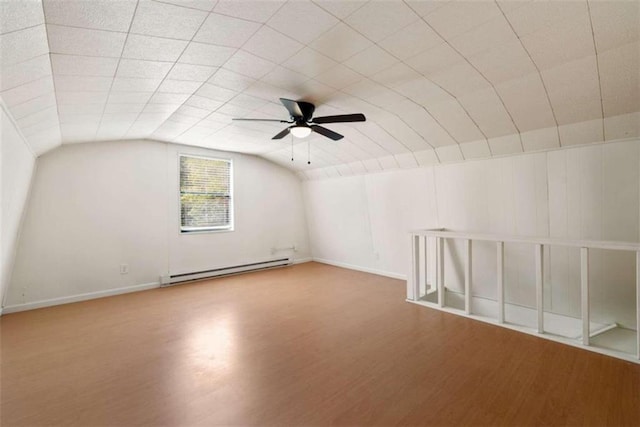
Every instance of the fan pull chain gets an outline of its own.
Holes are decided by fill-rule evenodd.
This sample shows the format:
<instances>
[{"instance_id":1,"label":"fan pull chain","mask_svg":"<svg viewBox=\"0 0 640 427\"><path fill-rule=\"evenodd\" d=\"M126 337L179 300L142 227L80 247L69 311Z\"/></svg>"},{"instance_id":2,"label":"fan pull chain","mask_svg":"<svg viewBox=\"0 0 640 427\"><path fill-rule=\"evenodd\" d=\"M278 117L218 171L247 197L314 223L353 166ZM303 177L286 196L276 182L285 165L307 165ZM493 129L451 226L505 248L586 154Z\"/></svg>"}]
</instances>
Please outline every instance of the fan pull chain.
<instances>
[{"instance_id":1,"label":"fan pull chain","mask_svg":"<svg viewBox=\"0 0 640 427\"><path fill-rule=\"evenodd\" d=\"M309 164L311 164L310 157L310 143L308 139L307 143L308 141L308 160L307 164L311 165Z\"/></svg>"},{"instance_id":2,"label":"fan pull chain","mask_svg":"<svg viewBox=\"0 0 640 427\"><path fill-rule=\"evenodd\" d=\"M291 133L291 160L293 163L294 159L294 147L293 140L293 136Z\"/></svg>"}]
</instances>

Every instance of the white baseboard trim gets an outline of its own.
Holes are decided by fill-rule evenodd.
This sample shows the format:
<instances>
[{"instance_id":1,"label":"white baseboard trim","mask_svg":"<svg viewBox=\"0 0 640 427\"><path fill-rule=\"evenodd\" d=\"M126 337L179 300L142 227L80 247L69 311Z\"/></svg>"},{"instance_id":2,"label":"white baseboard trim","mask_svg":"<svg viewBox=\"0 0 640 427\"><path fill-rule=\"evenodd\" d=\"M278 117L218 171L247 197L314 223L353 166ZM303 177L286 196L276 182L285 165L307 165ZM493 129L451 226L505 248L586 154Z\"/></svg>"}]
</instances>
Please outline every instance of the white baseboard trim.
<instances>
[{"instance_id":1,"label":"white baseboard trim","mask_svg":"<svg viewBox=\"0 0 640 427\"><path fill-rule=\"evenodd\" d=\"M296 259L293 261L293 264L299 264L303 263L312 262L314 258L308 257L304 258Z\"/></svg>"},{"instance_id":2,"label":"white baseboard trim","mask_svg":"<svg viewBox=\"0 0 640 427\"><path fill-rule=\"evenodd\" d=\"M1 306L0 309L0 316L2 316L3 310Z\"/></svg>"},{"instance_id":3,"label":"white baseboard trim","mask_svg":"<svg viewBox=\"0 0 640 427\"><path fill-rule=\"evenodd\" d=\"M152 289L161 287L159 282L152 282L144 284L117 288L81 294L56 298L6 306L1 309L3 314L13 313L47 307L64 304L77 302L99 298L135 292Z\"/></svg>"},{"instance_id":4,"label":"white baseboard trim","mask_svg":"<svg viewBox=\"0 0 640 427\"><path fill-rule=\"evenodd\" d=\"M364 267L346 263L314 257L313 261L321 263L335 266L349 269L359 271L365 272L378 275L392 278L402 280L406 280L406 275Z\"/></svg>"}]
</instances>

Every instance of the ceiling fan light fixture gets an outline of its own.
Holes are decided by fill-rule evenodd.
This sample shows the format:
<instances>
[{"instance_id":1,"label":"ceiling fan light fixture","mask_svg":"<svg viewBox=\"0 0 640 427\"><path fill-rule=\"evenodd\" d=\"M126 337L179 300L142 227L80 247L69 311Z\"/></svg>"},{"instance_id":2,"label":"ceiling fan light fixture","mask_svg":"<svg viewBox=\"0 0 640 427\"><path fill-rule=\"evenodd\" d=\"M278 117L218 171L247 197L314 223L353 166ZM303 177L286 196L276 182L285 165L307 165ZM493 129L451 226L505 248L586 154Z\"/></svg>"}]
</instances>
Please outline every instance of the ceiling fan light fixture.
<instances>
[{"instance_id":1,"label":"ceiling fan light fixture","mask_svg":"<svg viewBox=\"0 0 640 427\"><path fill-rule=\"evenodd\" d=\"M290 131L291 131L292 135L297 138L304 138L310 135L311 133L311 128L307 126L302 126L298 125L298 126L291 127Z\"/></svg>"}]
</instances>

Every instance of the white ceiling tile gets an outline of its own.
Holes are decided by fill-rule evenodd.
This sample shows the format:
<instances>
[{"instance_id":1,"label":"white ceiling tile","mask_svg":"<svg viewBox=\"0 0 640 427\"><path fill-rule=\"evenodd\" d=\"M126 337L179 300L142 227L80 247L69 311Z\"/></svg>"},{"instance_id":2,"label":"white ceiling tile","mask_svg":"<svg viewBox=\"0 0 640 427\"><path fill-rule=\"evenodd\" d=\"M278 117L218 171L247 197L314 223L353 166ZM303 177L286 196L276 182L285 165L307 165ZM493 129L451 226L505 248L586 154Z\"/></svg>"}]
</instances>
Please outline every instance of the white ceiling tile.
<instances>
[{"instance_id":1,"label":"white ceiling tile","mask_svg":"<svg viewBox=\"0 0 640 427\"><path fill-rule=\"evenodd\" d=\"M105 106L104 113L107 114L132 113L140 113L146 105L145 103L131 104L117 104L109 102Z\"/></svg>"},{"instance_id":2,"label":"white ceiling tile","mask_svg":"<svg viewBox=\"0 0 640 427\"><path fill-rule=\"evenodd\" d=\"M172 93L187 93L192 94L204 83L200 82L196 82L177 80L165 79L158 89L159 92Z\"/></svg>"},{"instance_id":3,"label":"white ceiling tile","mask_svg":"<svg viewBox=\"0 0 640 427\"><path fill-rule=\"evenodd\" d=\"M456 142L448 132L423 108L418 107L404 110L403 113L403 118L409 122L414 130L419 134L433 147L456 144Z\"/></svg>"},{"instance_id":4,"label":"white ceiling tile","mask_svg":"<svg viewBox=\"0 0 640 427\"><path fill-rule=\"evenodd\" d=\"M636 1L590 1L589 5L595 40L598 52L602 52L609 49L617 47L624 44L640 40L640 33L638 27L640 20L640 3Z\"/></svg>"},{"instance_id":5,"label":"white ceiling tile","mask_svg":"<svg viewBox=\"0 0 640 427\"><path fill-rule=\"evenodd\" d=\"M224 101L216 101L209 98L194 95L187 100L185 104L186 105L210 111L214 111L224 104Z\"/></svg>"},{"instance_id":6,"label":"white ceiling tile","mask_svg":"<svg viewBox=\"0 0 640 427\"><path fill-rule=\"evenodd\" d=\"M341 62L364 50L372 45L372 42L361 35L343 23L339 23L314 41L308 46L337 61Z\"/></svg>"},{"instance_id":7,"label":"white ceiling tile","mask_svg":"<svg viewBox=\"0 0 640 427\"><path fill-rule=\"evenodd\" d=\"M109 95L108 100L110 103L117 104L137 104L144 103L150 100L153 93L151 92L111 92Z\"/></svg>"},{"instance_id":8,"label":"white ceiling tile","mask_svg":"<svg viewBox=\"0 0 640 427\"><path fill-rule=\"evenodd\" d=\"M498 47L490 49L469 57L469 61L490 81L495 85L516 78L529 74L538 73L529 56L518 40L514 42L509 42Z\"/></svg>"},{"instance_id":9,"label":"white ceiling tile","mask_svg":"<svg viewBox=\"0 0 640 427\"><path fill-rule=\"evenodd\" d=\"M242 107L251 110L255 110L263 106L269 102L266 100L248 95L244 94L239 94L229 101L229 105L230 104Z\"/></svg>"},{"instance_id":10,"label":"white ceiling tile","mask_svg":"<svg viewBox=\"0 0 640 427\"><path fill-rule=\"evenodd\" d=\"M37 156L39 156L61 145L61 136L59 126L55 126L51 128L51 129L32 136L28 138L29 144Z\"/></svg>"},{"instance_id":11,"label":"white ceiling tile","mask_svg":"<svg viewBox=\"0 0 640 427\"><path fill-rule=\"evenodd\" d=\"M173 94L156 92L149 100L149 104L181 104L185 102L189 98L190 94Z\"/></svg>"},{"instance_id":12,"label":"white ceiling tile","mask_svg":"<svg viewBox=\"0 0 640 427\"><path fill-rule=\"evenodd\" d=\"M262 58L278 63L281 63L293 55L304 46L296 41L266 26L262 26L250 39L243 47L244 50Z\"/></svg>"},{"instance_id":13,"label":"white ceiling tile","mask_svg":"<svg viewBox=\"0 0 640 427\"><path fill-rule=\"evenodd\" d=\"M394 89L408 98L415 103L425 108L428 108L432 105L456 99L451 95L435 83L423 78L424 79L410 80L395 86Z\"/></svg>"},{"instance_id":14,"label":"white ceiling tile","mask_svg":"<svg viewBox=\"0 0 640 427\"><path fill-rule=\"evenodd\" d=\"M74 104L59 105L58 108L59 113L66 116L70 115L87 114L102 114L105 109L105 105L102 103L95 104L87 103L80 103Z\"/></svg>"},{"instance_id":15,"label":"white ceiling tile","mask_svg":"<svg viewBox=\"0 0 640 427\"><path fill-rule=\"evenodd\" d=\"M428 14L424 18L436 31L446 39L450 39L486 22L501 16L501 12L494 2L474 1L451 1L439 8Z\"/></svg>"},{"instance_id":16,"label":"white ceiling tile","mask_svg":"<svg viewBox=\"0 0 640 427\"><path fill-rule=\"evenodd\" d=\"M62 124L60 126L63 144L70 143L75 143L93 141L99 125L96 121L96 123L74 123Z\"/></svg>"},{"instance_id":17,"label":"white ceiling tile","mask_svg":"<svg viewBox=\"0 0 640 427\"><path fill-rule=\"evenodd\" d=\"M363 75L367 76L371 76L395 64L398 61L393 57L377 46L374 45L348 59L344 64Z\"/></svg>"},{"instance_id":18,"label":"white ceiling tile","mask_svg":"<svg viewBox=\"0 0 640 427\"><path fill-rule=\"evenodd\" d=\"M161 37L185 40L191 40L194 35L207 16L206 12L202 11L149 0L139 0L137 8L131 29L132 33Z\"/></svg>"},{"instance_id":19,"label":"white ceiling tile","mask_svg":"<svg viewBox=\"0 0 640 427\"><path fill-rule=\"evenodd\" d=\"M382 166L381 166L379 161L375 158L373 159L363 159L362 162L365 169L367 173L371 173L380 171L382 170Z\"/></svg>"},{"instance_id":20,"label":"white ceiling tile","mask_svg":"<svg viewBox=\"0 0 640 427\"><path fill-rule=\"evenodd\" d=\"M263 77L261 80L270 85L283 88L288 90L293 91L302 86L305 81L309 80L309 77L279 66Z\"/></svg>"},{"instance_id":21,"label":"white ceiling tile","mask_svg":"<svg viewBox=\"0 0 640 427\"><path fill-rule=\"evenodd\" d=\"M423 17L433 12L437 9L445 5L448 0L438 1L411 0L410 0L405 0L405 2L412 10L420 16Z\"/></svg>"},{"instance_id":22,"label":"white ceiling tile","mask_svg":"<svg viewBox=\"0 0 640 427\"><path fill-rule=\"evenodd\" d=\"M102 0L80 1L54 0L44 0L44 8L46 16L46 23L53 24L94 29L127 32L129 28L137 2L130 2Z\"/></svg>"},{"instance_id":23,"label":"white ceiling tile","mask_svg":"<svg viewBox=\"0 0 640 427\"><path fill-rule=\"evenodd\" d=\"M429 111L434 118L448 131L457 142L468 142L483 139L483 135L476 125L456 100L444 102L429 107Z\"/></svg>"},{"instance_id":24,"label":"white ceiling tile","mask_svg":"<svg viewBox=\"0 0 640 427\"><path fill-rule=\"evenodd\" d=\"M111 90L115 92L155 92L163 79L134 78L122 77L116 77L113 81L113 86Z\"/></svg>"},{"instance_id":25,"label":"white ceiling tile","mask_svg":"<svg viewBox=\"0 0 640 427\"><path fill-rule=\"evenodd\" d=\"M54 25L47 25L47 29L49 44L51 49L51 53L107 57L111 57L115 58L120 57L127 34L108 31L86 29L80 28L66 27Z\"/></svg>"},{"instance_id":26,"label":"white ceiling tile","mask_svg":"<svg viewBox=\"0 0 640 427\"><path fill-rule=\"evenodd\" d=\"M225 115L229 116L229 120L234 117L238 117L242 118L251 116L253 111L228 103L217 109L216 113Z\"/></svg>"},{"instance_id":27,"label":"white ceiling tile","mask_svg":"<svg viewBox=\"0 0 640 427\"><path fill-rule=\"evenodd\" d=\"M517 38L509 24L504 18L505 17L501 15L451 39L450 42L461 54L468 57L488 49L494 48L509 42L517 41Z\"/></svg>"},{"instance_id":28,"label":"white ceiling tile","mask_svg":"<svg viewBox=\"0 0 640 427\"><path fill-rule=\"evenodd\" d=\"M53 79L50 75L41 79L1 92L1 96L3 100L8 107L12 107L43 95L54 91Z\"/></svg>"},{"instance_id":29,"label":"white ceiling tile","mask_svg":"<svg viewBox=\"0 0 640 427\"><path fill-rule=\"evenodd\" d=\"M179 62L189 64L202 65L215 67L220 66L226 62L236 51L236 48L225 47L199 43L191 42L181 56Z\"/></svg>"},{"instance_id":30,"label":"white ceiling tile","mask_svg":"<svg viewBox=\"0 0 640 427\"><path fill-rule=\"evenodd\" d=\"M213 13L208 16L201 28L194 37L194 41L205 43L210 43L222 46L226 46L239 48L260 28L260 24L253 22Z\"/></svg>"},{"instance_id":31,"label":"white ceiling tile","mask_svg":"<svg viewBox=\"0 0 640 427\"><path fill-rule=\"evenodd\" d=\"M258 0L246 0L242 1L232 0L220 0L217 3L213 11L220 14L244 19L256 22L264 23L286 2L273 0L268 1Z\"/></svg>"},{"instance_id":32,"label":"white ceiling tile","mask_svg":"<svg viewBox=\"0 0 640 427\"><path fill-rule=\"evenodd\" d=\"M560 135L560 142L562 146L578 145L603 141L603 120L600 119L576 123L566 125L562 125L558 127Z\"/></svg>"},{"instance_id":33,"label":"white ceiling tile","mask_svg":"<svg viewBox=\"0 0 640 427\"><path fill-rule=\"evenodd\" d=\"M524 132L521 135L522 142L525 152L537 151L557 148L560 147L558 134L558 130L555 126L553 127L545 128Z\"/></svg>"},{"instance_id":34,"label":"white ceiling tile","mask_svg":"<svg viewBox=\"0 0 640 427\"><path fill-rule=\"evenodd\" d=\"M493 138L489 138L488 142L493 156L507 155L512 154L521 153L523 150L519 134L509 135Z\"/></svg>"},{"instance_id":35,"label":"white ceiling tile","mask_svg":"<svg viewBox=\"0 0 640 427\"><path fill-rule=\"evenodd\" d=\"M353 171L351 169L348 164L339 164L341 165L337 165L336 168L341 176L349 176L353 175Z\"/></svg>"},{"instance_id":36,"label":"white ceiling tile","mask_svg":"<svg viewBox=\"0 0 640 427\"><path fill-rule=\"evenodd\" d=\"M404 3L396 2L372 1L366 4L345 19L345 22L372 41L377 42L397 32L402 30L407 26L419 19L415 12Z\"/></svg>"},{"instance_id":37,"label":"white ceiling tile","mask_svg":"<svg viewBox=\"0 0 640 427\"><path fill-rule=\"evenodd\" d=\"M67 92L57 91L56 95L59 106L79 104L100 104L102 105L106 103L109 92L74 91Z\"/></svg>"},{"instance_id":38,"label":"white ceiling tile","mask_svg":"<svg viewBox=\"0 0 640 427\"><path fill-rule=\"evenodd\" d=\"M200 119L196 117L185 115L180 114L176 112L170 117L171 118L167 119L173 122L179 123L191 126L195 125L196 123L200 121Z\"/></svg>"},{"instance_id":39,"label":"white ceiling tile","mask_svg":"<svg viewBox=\"0 0 640 427\"><path fill-rule=\"evenodd\" d=\"M521 132L541 128L551 127L556 125L546 93L538 74L531 74L521 78L508 81L495 86L497 91L511 115L518 128Z\"/></svg>"},{"instance_id":40,"label":"white ceiling tile","mask_svg":"<svg viewBox=\"0 0 640 427\"><path fill-rule=\"evenodd\" d=\"M331 99L336 90L329 86L323 84L314 80L306 80L296 91L297 99L305 99L317 105L323 104L326 100Z\"/></svg>"},{"instance_id":41,"label":"white ceiling tile","mask_svg":"<svg viewBox=\"0 0 640 427\"><path fill-rule=\"evenodd\" d=\"M439 159L440 163L457 162L464 160L460 147L457 143L452 145L437 147L435 150Z\"/></svg>"},{"instance_id":42,"label":"white ceiling tile","mask_svg":"<svg viewBox=\"0 0 640 427\"><path fill-rule=\"evenodd\" d=\"M409 150L397 140L393 136L380 126L370 121L368 122L358 124L357 130L380 146L390 154L397 154L406 152Z\"/></svg>"},{"instance_id":43,"label":"white ceiling tile","mask_svg":"<svg viewBox=\"0 0 640 427\"><path fill-rule=\"evenodd\" d=\"M363 79L363 76L344 66L339 64L316 76L314 79L322 83L333 87L337 89L341 89L345 87L353 84Z\"/></svg>"},{"instance_id":44,"label":"white ceiling tile","mask_svg":"<svg viewBox=\"0 0 640 427\"><path fill-rule=\"evenodd\" d=\"M510 9L504 9L505 15L517 33L520 37L551 27L559 28L576 18L587 15L587 4L583 1L564 1L545 0L528 2L522 7Z\"/></svg>"},{"instance_id":45,"label":"white ceiling tile","mask_svg":"<svg viewBox=\"0 0 640 427\"><path fill-rule=\"evenodd\" d=\"M149 60L150 61L176 61L185 48L188 42L180 40L175 40L163 38L138 35L134 34L129 34L122 56L123 58Z\"/></svg>"},{"instance_id":46,"label":"white ceiling tile","mask_svg":"<svg viewBox=\"0 0 640 427\"><path fill-rule=\"evenodd\" d=\"M542 72L543 77L558 123L563 124L585 121L597 118L602 118L602 107L600 97L600 89L595 55L590 57L579 59Z\"/></svg>"},{"instance_id":47,"label":"white ceiling tile","mask_svg":"<svg viewBox=\"0 0 640 427\"><path fill-rule=\"evenodd\" d=\"M43 55L9 66L2 65L0 84L0 92L51 75L51 66L49 58L49 55Z\"/></svg>"},{"instance_id":48,"label":"white ceiling tile","mask_svg":"<svg viewBox=\"0 0 640 427\"><path fill-rule=\"evenodd\" d=\"M392 66L372 76L372 80L391 88L399 88L409 83L423 80L423 76L422 76L414 70L402 62L398 62Z\"/></svg>"},{"instance_id":49,"label":"white ceiling tile","mask_svg":"<svg viewBox=\"0 0 640 427\"><path fill-rule=\"evenodd\" d=\"M228 101L238 94L238 93L234 91L209 84L205 83L196 93L196 95L201 96L217 101L226 102Z\"/></svg>"},{"instance_id":50,"label":"white ceiling tile","mask_svg":"<svg viewBox=\"0 0 640 427\"><path fill-rule=\"evenodd\" d=\"M365 167L362 161L355 161L357 162L352 162L348 164L349 168L352 170L353 174L364 174L367 172Z\"/></svg>"},{"instance_id":51,"label":"white ceiling tile","mask_svg":"<svg viewBox=\"0 0 640 427\"><path fill-rule=\"evenodd\" d=\"M402 60L404 60L417 55L444 42L423 20L417 20L402 30L386 38L378 43L381 47Z\"/></svg>"},{"instance_id":52,"label":"white ceiling tile","mask_svg":"<svg viewBox=\"0 0 640 427\"><path fill-rule=\"evenodd\" d=\"M367 3L368 0L352 0L348 1L338 0L314 0L314 3L334 16L342 20L353 13L362 6Z\"/></svg>"},{"instance_id":53,"label":"white ceiling tile","mask_svg":"<svg viewBox=\"0 0 640 427\"><path fill-rule=\"evenodd\" d=\"M473 67L467 61L463 61L451 66L448 69L433 73L428 76L432 81L456 97L462 96L466 94L490 88L491 84Z\"/></svg>"},{"instance_id":54,"label":"white ceiling tile","mask_svg":"<svg viewBox=\"0 0 640 427\"><path fill-rule=\"evenodd\" d=\"M413 153L420 166L422 167L435 165L440 163L436 153L434 149L428 149L430 150L425 150Z\"/></svg>"},{"instance_id":55,"label":"white ceiling tile","mask_svg":"<svg viewBox=\"0 0 640 427\"><path fill-rule=\"evenodd\" d=\"M57 103L54 92L48 93L17 105L11 107L10 110L12 115L16 120L46 108L57 105Z\"/></svg>"},{"instance_id":56,"label":"white ceiling tile","mask_svg":"<svg viewBox=\"0 0 640 427\"><path fill-rule=\"evenodd\" d=\"M626 114L605 118L604 122L605 132L605 140L609 141L612 140L640 137L640 112Z\"/></svg>"},{"instance_id":57,"label":"white ceiling tile","mask_svg":"<svg viewBox=\"0 0 640 427\"><path fill-rule=\"evenodd\" d=\"M218 68L214 67L200 65L182 64L176 63L167 76L167 79L188 81L203 82L210 78Z\"/></svg>"},{"instance_id":58,"label":"white ceiling tile","mask_svg":"<svg viewBox=\"0 0 640 427\"><path fill-rule=\"evenodd\" d=\"M410 58L405 61L405 63L424 75L430 75L441 70L445 70L452 65L457 64L464 60L452 47L447 44L440 44L420 54Z\"/></svg>"},{"instance_id":59,"label":"white ceiling tile","mask_svg":"<svg viewBox=\"0 0 640 427\"><path fill-rule=\"evenodd\" d=\"M180 107L180 103L164 104L156 104L150 103L145 106L141 111L144 116L145 117L141 116L138 120L151 120L151 116L158 118L160 117L165 118L169 117L172 114Z\"/></svg>"},{"instance_id":60,"label":"white ceiling tile","mask_svg":"<svg viewBox=\"0 0 640 427\"><path fill-rule=\"evenodd\" d=\"M49 53L49 47L47 44L47 36L44 25L38 25L38 26L0 35L0 56L2 59L2 66L4 67L30 59L34 57Z\"/></svg>"},{"instance_id":61,"label":"white ceiling tile","mask_svg":"<svg viewBox=\"0 0 640 427\"><path fill-rule=\"evenodd\" d=\"M95 123L97 126L100 122L103 114L60 114L60 125L76 123L79 124L91 124Z\"/></svg>"},{"instance_id":62,"label":"white ceiling tile","mask_svg":"<svg viewBox=\"0 0 640 427\"><path fill-rule=\"evenodd\" d=\"M162 0L164 3L168 3L184 7L188 7L190 8L197 9L209 12L213 9L217 2L216 0Z\"/></svg>"},{"instance_id":63,"label":"white ceiling tile","mask_svg":"<svg viewBox=\"0 0 640 427\"><path fill-rule=\"evenodd\" d=\"M119 64L117 70L117 76L120 77L136 78L161 79L165 77L171 68L173 64L169 62L150 61L130 59L122 59Z\"/></svg>"},{"instance_id":64,"label":"white ceiling tile","mask_svg":"<svg viewBox=\"0 0 640 427\"><path fill-rule=\"evenodd\" d=\"M640 68L640 43L636 42L624 45L620 47L603 52L598 55L604 112L605 117L613 116L633 112L640 111L640 76L638 72Z\"/></svg>"},{"instance_id":65,"label":"white ceiling tile","mask_svg":"<svg viewBox=\"0 0 640 427\"><path fill-rule=\"evenodd\" d=\"M331 59L312 49L305 47L281 65L299 73L301 73L309 77L314 77L330 68L338 64Z\"/></svg>"},{"instance_id":66,"label":"white ceiling tile","mask_svg":"<svg viewBox=\"0 0 640 427\"><path fill-rule=\"evenodd\" d=\"M470 142L458 144L465 160L471 159L486 158L491 157L491 153L488 142L485 140L481 140L477 141Z\"/></svg>"},{"instance_id":67,"label":"white ceiling tile","mask_svg":"<svg viewBox=\"0 0 640 427\"><path fill-rule=\"evenodd\" d=\"M197 118L202 119L209 115L210 111L203 109L194 107L187 105L182 105L178 110L177 108L176 113Z\"/></svg>"},{"instance_id":68,"label":"white ceiling tile","mask_svg":"<svg viewBox=\"0 0 640 427\"><path fill-rule=\"evenodd\" d=\"M240 92L244 90L252 84L256 80L220 67L207 81L213 85Z\"/></svg>"},{"instance_id":69,"label":"white ceiling tile","mask_svg":"<svg viewBox=\"0 0 640 427\"><path fill-rule=\"evenodd\" d=\"M544 70L576 59L595 55L595 51L592 36L592 32L588 16L580 20L575 20L559 27L549 28L521 37L521 40L524 45L539 69Z\"/></svg>"},{"instance_id":70,"label":"white ceiling tile","mask_svg":"<svg viewBox=\"0 0 640 427\"><path fill-rule=\"evenodd\" d=\"M0 1L0 34L12 32L20 29L37 26L44 23L44 17L41 3L38 1L23 2L19 1Z\"/></svg>"},{"instance_id":71,"label":"white ceiling tile","mask_svg":"<svg viewBox=\"0 0 640 427\"><path fill-rule=\"evenodd\" d=\"M58 117L52 117L44 121L40 121L33 125L27 127L23 127L21 130L23 134L26 138L30 138L43 132L43 131L52 130L59 127L59 122Z\"/></svg>"},{"instance_id":72,"label":"white ceiling tile","mask_svg":"<svg viewBox=\"0 0 640 427\"><path fill-rule=\"evenodd\" d=\"M508 113L497 94L493 88L488 89L467 94L458 98L460 102L469 113L485 135L489 137L493 137L516 133L516 128Z\"/></svg>"},{"instance_id":73,"label":"white ceiling tile","mask_svg":"<svg viewBox=\"0 0 640 427\"><path fill-rule=\"evenodd\" d=\"M79 76L75 76L55 75L54 80L56 91L71 92L75 91L98 92L108 92L111 86L113 79L109 77Z\"/></svg>"},{"instance_id":74,"label":"white ceiling tile","mask_svg":"<svg viewBox=\"0 0 640 427\"><path fill-rule=\"evenodd\" d=\"M53 68L53 72L57 75L98 76L108 77L109 76L114 76L118 65L118 58L109 58L56 54L51 54L51 63ZM119 66L122 67L122 61Z\"/></svg>"},{"instance_id":75,"label":"white ceiling tile","mask_svg":"<svg viewBox=\"0 0 640 427\"><path fill-rule=\"evenodd\" d=\"M225 63L223 68L255 79L259 79L275 67L275 64L269 61L262 59L242 50L239 50Z\"/></svg>"},{"instance_id":76,"label":"white ceiling tile","mask_svg":"<svg viewBox=\"0 0 640 427\"><path fill-rule=\"evenodd\" d=\"M385 156L377 159L383 171L384 170L392 170L399 169L399 164L395 157L396 156Z\"/></svg>"},{"instance_id":77,"label":"white ceiling tile","mask_svg":"<svg viewBox=\"0 0 640 427\"><path fill-rule=\"evenodd\" d=\"M319 7L312 2L307 0L297 0L299 1L290 2L284 7L280 8L270 19L267 23L267 25L290 37L295 40L307 45L338 22L336 18Z\"/></svg>"},{"instance_id":78,"label":"white ceiling tile","mask_svg":"<svg viewBox=\"0 0 640 427\"><path fill-rule=\"evenodd\" d=\"M244 91L244 93L264 99L270 101L274 101L281 97L291 99L297 98L298 94L293 92L288 91L288 90L270 85L262 81L257 81L254 83Z\"/></svg>"},{"instance_id":79,"label":"white ceiling tile","mask_svg":"<svg viewBox=\"0 0 640 427\"><path fill-rule=\"evenodd\" d=\"M52 106L34 113L24 117L16 120L16 121L20 128L25 128L43 122L47 121L51 122L53 118L54 124L58 118L58 111L56 106Z\"/></svg>"},{"instance_id":80,"label":"white ceiling tile","mask_svg":"<svg viewBox=\"0 0 640 427\"><path fill-rule=\"evenodd\" d=\"M390 116L384 119L378 119L376 122L403 145L412 151L418 151L430 148L432 148L429 143L412 128L412 123L403 120L402 116L398 117L394 116Z\"/></svg>"}]
</instances>

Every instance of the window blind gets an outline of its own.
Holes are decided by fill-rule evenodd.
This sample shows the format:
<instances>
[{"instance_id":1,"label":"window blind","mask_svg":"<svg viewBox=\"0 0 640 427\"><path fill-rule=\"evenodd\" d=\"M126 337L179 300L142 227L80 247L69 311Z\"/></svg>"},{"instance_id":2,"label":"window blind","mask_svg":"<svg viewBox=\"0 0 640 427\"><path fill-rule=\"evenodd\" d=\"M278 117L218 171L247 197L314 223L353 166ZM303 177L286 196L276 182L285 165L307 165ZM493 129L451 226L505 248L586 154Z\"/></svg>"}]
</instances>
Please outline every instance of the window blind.
<instances>
[{"instance_id":1,"label":"window blind","mask_svg":"<svg viewBox=\"0 0 640 427\"><path fill-rule=\"evenodd\" d=\"M232 228L231 160L227 160L181 155L180 160L180 192L181 214L181 228L182 232L226 229Z\"/></svg>"}]
</instances>

